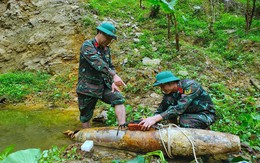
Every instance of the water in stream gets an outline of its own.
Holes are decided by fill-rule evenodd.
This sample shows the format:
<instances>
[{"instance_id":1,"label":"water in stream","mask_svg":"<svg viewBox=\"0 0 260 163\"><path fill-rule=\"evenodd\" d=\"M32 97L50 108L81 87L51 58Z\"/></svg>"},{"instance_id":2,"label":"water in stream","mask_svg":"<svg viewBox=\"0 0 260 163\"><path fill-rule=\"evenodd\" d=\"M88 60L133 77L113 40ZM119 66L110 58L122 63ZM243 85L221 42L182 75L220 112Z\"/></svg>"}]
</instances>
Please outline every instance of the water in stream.
<instances>
[{"instance_id":1,"label":"water in stream","mask_svg":"<svg viewBox=\"0 0 260 163\"><path fill-rule=\"evenodd\" d=\"M39 148L43 151L49 149L54 145L60 147L77 144L76 142L71 140L68 136L63 134L64 131L69 130L75 130L81 128L81 124L78 118L79 117L79 113L77 109L50 109L36 106L32 107L29 107L25 105L11 106L6 106L0 105L0 137L1 143L0 148L0 152L9 146L14 145L14 151L16 151L31 148ZM99 162L111 162L107 160L120 159L126 159L136 156L135 153L122 150L118 150L110 148L102 147L95 146L95 157L98 158Z\"/></svg>"},{"instance_id":2,"label":"water in stream","mask_svg":"<svg viewBox=\"0 0 260 163\"><path fill-rule=\"evenodd\" d=\"M78 119L78 110L55 109L51 109L34 107L27 107L22 105L20 106L0 106L0 141L1 139L0 151L2 151L7 147L11 145L15 145L14 151L30 148L40 148L41 150L50 149L54 145L61 147L72 143L74 142L62 133L68 129L73 130L81 126Z\"/></svg>"}]
</instances>

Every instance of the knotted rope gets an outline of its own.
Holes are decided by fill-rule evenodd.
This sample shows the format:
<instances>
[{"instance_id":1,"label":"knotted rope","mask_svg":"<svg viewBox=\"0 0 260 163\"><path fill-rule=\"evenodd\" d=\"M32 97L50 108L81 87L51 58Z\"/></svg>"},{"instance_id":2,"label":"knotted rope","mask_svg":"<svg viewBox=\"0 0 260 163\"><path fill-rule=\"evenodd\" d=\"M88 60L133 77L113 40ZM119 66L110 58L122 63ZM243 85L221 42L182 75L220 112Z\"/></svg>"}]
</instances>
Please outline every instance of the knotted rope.
<instances>
[{"instance_id":1,"label":"knotted rope","mask_svg":"<svg viewBox=\"0 0 260 163\"><path fill-rule=\"evenodd\" d=\"M168 157L172 159L173 158L173 154L171 148L171 143L172 145L171 141L172 141L170 138L170 134L169 130L170 131L172 126L174 126L178 128L187 138L191 144L192 145L193 153L195 160L196 163L198 163L197 157L196 156L195 147L193 142L189 137L182 129L183 128L181 128L175 124L171 124L167 125L158 124L159 128L159 132L161 141L166 152L168 156ZM166 149L165 141L164 143L162 136L162 132L161 129L165 128L168 127L168 131L167 129L168 135L168 144Z\"/></svg>"}]
</instances>

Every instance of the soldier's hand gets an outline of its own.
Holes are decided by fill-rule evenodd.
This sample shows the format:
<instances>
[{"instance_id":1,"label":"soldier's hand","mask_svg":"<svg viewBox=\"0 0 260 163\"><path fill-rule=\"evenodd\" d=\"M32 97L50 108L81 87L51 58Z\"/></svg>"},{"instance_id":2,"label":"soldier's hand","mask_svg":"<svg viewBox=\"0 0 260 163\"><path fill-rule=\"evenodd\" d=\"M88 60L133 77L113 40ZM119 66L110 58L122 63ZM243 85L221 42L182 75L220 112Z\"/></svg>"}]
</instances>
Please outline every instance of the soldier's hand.
<instances>
[{"instance_id":1,"label":"soldier's hand","mask_svg":"<svg viewBox=\"0 0 260 163\"><path fill-rule=\"evenodd\" d=\"M116 73L113 77L114 84L117 86L123 86L121 85L126 86L126 85L122 80Z\"/></svg>"},{"instance_id":2,"label":"soldier's hand","mask_svg":"<svg viewBox=\"0 0 260 163\"><path fill-rule=\"evenodd\" d=\"M160 114L150 117L141 119L143 120L138 124L143 126L142 127L141 130L146 131L144 130L149 130L151 126L164 119L162 117Z\"/></svg>"},{"instance_id":3,"label":"soldier's hand","mask_svg":"<svg viewBox=\"0 0 260 163\"><path fill-rule=\"evenodd\" d=\"M156 122L153 117L150 117L142 119L142 121L138 124L141 125L142 125L141 130L146 131L144 130L149 130L151 126L155 124Z\"/></svg>"},{"instance_id":4,"label":"soldier's hand","mask_svg":"<svg viewBox=\"0 0 260 163\"><path fill-rule=\"evenodd\" d=\"M112 92L119 91L120 93L120 90L116 84L114 83L116 82L112 83Z\"/></svg>"}]
</instances>

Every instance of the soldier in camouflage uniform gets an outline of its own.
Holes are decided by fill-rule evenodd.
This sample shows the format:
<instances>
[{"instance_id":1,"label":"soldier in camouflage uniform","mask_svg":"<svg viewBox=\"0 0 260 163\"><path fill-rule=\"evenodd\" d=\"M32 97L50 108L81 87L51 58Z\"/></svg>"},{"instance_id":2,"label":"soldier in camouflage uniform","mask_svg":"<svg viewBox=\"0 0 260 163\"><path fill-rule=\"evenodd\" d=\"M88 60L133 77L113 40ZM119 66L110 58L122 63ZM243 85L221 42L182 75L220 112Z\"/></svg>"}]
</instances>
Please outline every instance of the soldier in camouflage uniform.
<instances>
[{"instance_id":1,"label":"soldier in camouflage uniform","mask_svg":"<svg viewBox=\"0 0 260 163\"><path fill-rule=\"evenodd\" d=\"M213 103L209 95L196 81L192 80L181 80L173 75L170 71L164 71L156 75L156 81L153 86L159 86L164 94L163 100L162 101L154 116L143 119L139 124L143 125L143 130L146 130L156 123L162 120L168 120L173 122L177 122L177 118L179 115L179 126L187 128L194 128L207 129L215 120L215 111Z\"/></svg>"},{"instance_id":2,"label":"soldier in camouflage uniform","mask_svg":"<svg viewBox=\"0 0 260 163\"><path fill-rule=\"evenodd\" d=\"M97 28L97 34L94 39L85 41L82 45L80 51L80 55L78 75L78 80L77 87L76 91L78 95L78 102L80 114L80 120L84 128L90 127L90 119L92 118L94 109L96 104L99 99L106 103L111 104L111 106L115 107L115 111L117 116L118 124L120 125L125 123L125 110L124 103L125 101L119 90L119 86L125 85L121 78L116 74L115 68L112 63L111 58L109 44L111 43L112 39L116 39L116 34L115 36L116 29L112 23L108 22L102 22Z\"/></svg>"}]
</instances>

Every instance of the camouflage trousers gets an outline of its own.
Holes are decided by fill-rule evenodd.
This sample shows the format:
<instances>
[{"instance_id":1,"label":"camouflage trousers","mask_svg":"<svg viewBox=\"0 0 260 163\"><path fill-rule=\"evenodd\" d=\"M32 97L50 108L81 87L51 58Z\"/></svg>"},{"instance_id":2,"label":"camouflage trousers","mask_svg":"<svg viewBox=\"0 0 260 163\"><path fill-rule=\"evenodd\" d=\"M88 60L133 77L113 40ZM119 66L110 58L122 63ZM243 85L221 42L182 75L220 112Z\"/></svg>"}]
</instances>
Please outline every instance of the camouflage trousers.
<instances>
[{"instance_id":1,"label":"camouflage trousers","mask_svg":"<svg viewBox=\"0 0 260 163\"><path fill-rule=\"evenodd\" d=\"M106 87L103 94L102 98L98 98L78 93L78 103L80 114L80 120L82 123L90 121L90 120L93 116L94 111L96 104L99 99L104 102L111 105L113 107L116 105L124 104L125 100L121 93L119 92L112 92L111 89L110 89Z\"/></svg>"},{"instance_id":2,"label":"camouflage trousers","mask_svg":"<svg viewBox=\"0 0 260 163\"><path fill-rule=\"evenodd\" d=\"M189 128L194 128L205 129L209 128L209 126L215 122L215 115L207 113L199 113L197 114L184 114L179 116L179 123L180 127ZM177 121L177 117L175 120L171 120L171 122L176 123Z\"/></svg>"}]
</instances>

